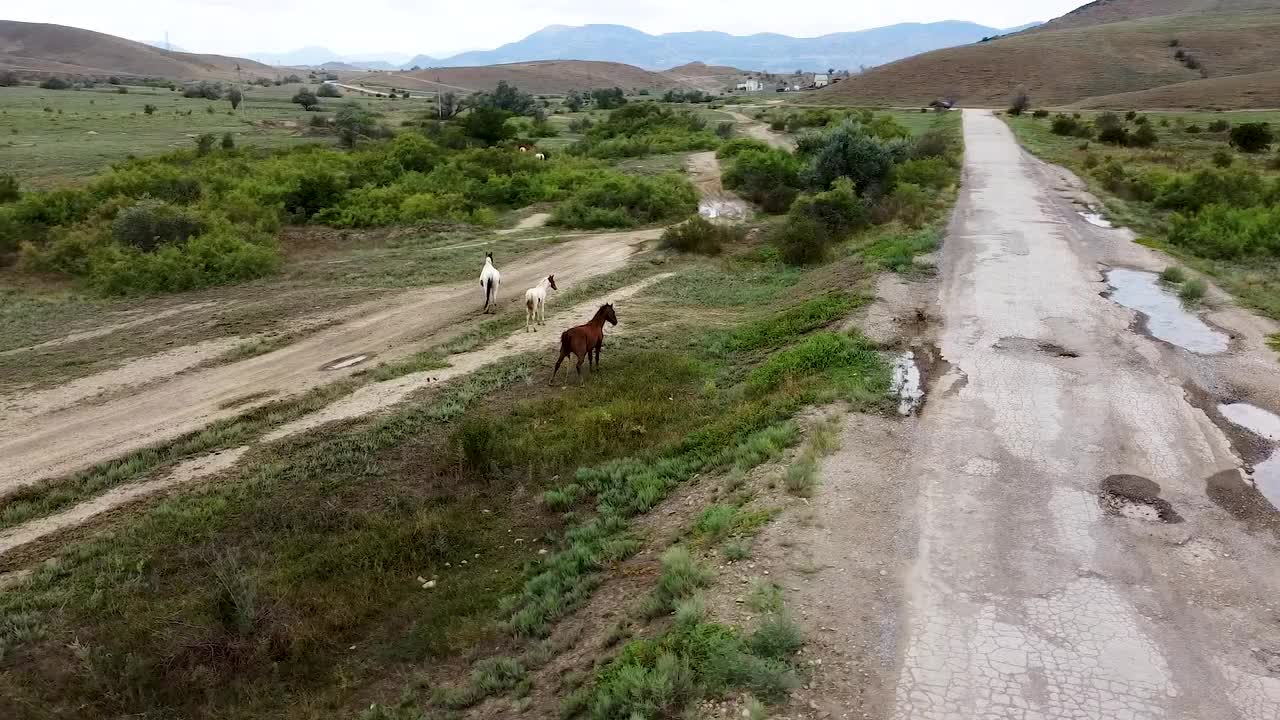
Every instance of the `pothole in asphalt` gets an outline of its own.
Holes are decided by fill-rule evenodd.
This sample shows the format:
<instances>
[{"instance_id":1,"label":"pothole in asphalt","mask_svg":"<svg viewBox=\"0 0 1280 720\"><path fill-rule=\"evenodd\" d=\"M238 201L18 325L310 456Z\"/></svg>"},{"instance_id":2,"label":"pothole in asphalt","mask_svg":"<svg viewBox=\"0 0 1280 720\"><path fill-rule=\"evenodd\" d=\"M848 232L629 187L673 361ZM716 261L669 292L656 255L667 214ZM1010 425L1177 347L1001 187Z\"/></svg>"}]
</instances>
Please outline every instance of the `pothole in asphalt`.
<instances>
[{"instance_id":1,"label":"pothole in asphalt","mask_svg":"<svg viewBox=\"0 0 1280 720\"><path fill-rule=\"evenodd\" d=\"M1105 228L1112 228L1115 226L1101 214L1093 211L1078 211L1078 214L1087 222L1095 226Z\"/></svg>"},{"instance_id":2,"label":"pothole in asphalt","mask_svg":"<svg viewBox=\"0 0 1280 720\"><path fill-rule=\"evenodd\" d=\"M1121 474L1107 477L1102 481L1099 494L1099 501L1105 511L1117 516L1149 522L1174 523L1182 522L1182 518L1167 501L1160 498L1160 486L1152 480L1140 476Z\"/></svg>"},{"instance_id":3,"label":"pothole in asphalt","mask_svg":"<svg viewBox=\"0 0 1280 720\"><path fill-rule=\"evenodd\" d=\"M712 219L722 218L733 219L745 219L748 215L748 209L744 201L739 200L720 198L707 198L699 202L699 215L705 218Z\"/></svg>"},{"instance_id":4,"label":"pothole in asphalt","mask_svg":"<svg viewBox=\"0 0 1280 720\"><path fill-rule=\"evenodd\" d=\"M1000 339L993 347L998 350L1004 350L1041 353L1060 358L1079 358L1079 353L1052 342L1019 337L1006 337Z\"/></svg>"},{"instance_id":5,"label":"pothole in asphalt","mask_svg":"<svg viewBox=\"0 0 1280 720\"><path fill-rule=\"evenodd\" d=\"M1161 286L1155 273L1118 268L1105 273L1106 281L1112 289L1106 296L1112 301L1141 313L1144 319L1144 330L1153 337L1197 354L1218 354L1226 351L1229 346L1229 336L1211 327L1194 314L1186 310L1178 298Z\"/></svg>"},{"instance_id":6,"label":"pothole in asphalt","mask_svg":"<svg viewBox=\"0 0 1280 720\"><path fill-rule=\"evenodd\" d=\"M1276 508L1261 491L1247 480L1241 471L1232 468L1215 474L1206 480L1206 494L1210 500L1239 520L1269 523L1276 513Z\"/></svg>"},{"instance_id":7,"label":"pothole in asphalt","mask_svg":"<svg viewBox=\"0 0 1280 720\"><path fill-rule=\"evenodd\" d=\"M333 360L321 367L322 370L329 371L339 370L351 367L359 364L365 362L373 356L370 354L359 354L344 357Z\"/></svg>"},{"instance_id":8,"label":"pothole in asphalt","mask_svg":"<svg viewBox=\"0 0 1280 720\"><path fill-rule=\"evenodd\" d=\"M900 415L909 416L916 413L923 402L925 394L922 381L922 374L919 366L916 361L915 351L909 350L895 357L892 367L891 386L891 393L898 398L898 411Z\"/></svg>"}]
</instances>

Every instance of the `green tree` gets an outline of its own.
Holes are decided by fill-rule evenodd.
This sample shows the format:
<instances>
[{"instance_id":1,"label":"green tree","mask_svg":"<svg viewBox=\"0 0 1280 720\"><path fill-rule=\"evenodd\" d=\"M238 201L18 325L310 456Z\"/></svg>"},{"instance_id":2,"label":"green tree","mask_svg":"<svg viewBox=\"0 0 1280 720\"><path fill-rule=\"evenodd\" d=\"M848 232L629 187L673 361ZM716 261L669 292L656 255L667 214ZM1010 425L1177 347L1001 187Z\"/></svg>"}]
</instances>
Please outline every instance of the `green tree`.
<instances>
[{"instance_id":1,"label":"green tree","mask_svg":"<svg viewBox=\"0 0 1280 720\"><path fill-rule=\"evenodd\" d=\"M225 132L222 137L221 144L222 149L227 150L234 149L235 145L234 138L230 132Z\"/></svg>"},{"instance_id":2,"label":"green tree","mask_svg":"<svg viewBox=\"0 0 1280 720\"><path fill-rule=\"evenodd\" d=\"M437 97L437 114L440 119L450 119L456 116L461 110L461 105L456 94L452 92L442 92Z\"/></svg>"},{"instance_id":3,"label":"green tree","mask_svg":"<svg viewBox=\"0 0 1280 720\"><path fill-rule=\"evenodd\" d=\"M197 155L207 155L213 148L216 139L214 135L210 133L206 133L196 137Z\"/></svg>"},{"instance_id":4,"label":"green tree","mask_svg":"<svg viewBox=\"0 0 1280 720\"><path fill-rule=\"evenodd\" d=\"M1229 144L1242 152L1251 153L1259 153L1268 149L1274 140L1274 136L1269 123L1263 122L1238 124L1230 130Z\"/></svg>"},{"instance_id":5,"label":"green tree","mask_svg":"<svg viewBox=\"0 0 1280 720\"><path fill-rule=\"evenodd\" d=\"M893 155L883 142L869 135L861 125L855 122L848 121L826 134L814 150L809 167L804 174L806 185L817 190L826 190L837 178L848 177L853 181L860 195L877 195L887 190L893 165Z\"/></svg>"},{"instance_id":6,"label":"green tree","mask_svg":"<svg viewBox=\"0 0 1280 720\"><path fill-rule=\"evenodd\" d=\"M626 102L624 91L618 87L610 88L591 90L591 96L599 109L615 109L623 106Z\"/></svg>"},{"instance_id":7,"label":"green tree","mask_svg":"<svg viewBox=\"0 0 1280 720\"><path fill-rule=\"evenodd\" d=\"M354 147L359 140L374 137L378 129L377 119L379 115L354 102L347 102L335 114L334 123L340 142L344 147Z\"/></svg>"},{"instance_id":8,"label":"green tree","mask_svg":"<svg viewBox=\"0 0 1280 720\"><path fill-rule=\"evenodd\" d=\"M301 105L307 111L316 110L319 106L319 100L315 94L308 88L302 88L291 98L291 102Z\"/></svg>"},{"instance_id":9,"label":"green tree","mask_svg":"<svg viewBox=\"0 0 1280 720\"><path fill-rule=\"evenodd\" d=\"M238 109L243 99L243 93L238 87L232 87L226 96L232 107L233 111Z\"/></svg>"},{"instance_id":10,"label":"green tree","mask_svg":"<svg viewBox=\"0 0 1280 720\"><path fill-rule=\"evenodd\" d=\"M576 90L571 90L566 96L564 102L566 108L573 112L579 112L587 101L585 97Z\"/></svg>"},{"instance_id":11,"label":"green tree","mask_svg":"<svg viewBox=\"0 0 1280 720\"><path fill-rule=\"evenodd\" d=\"M326 98L338 98L342 97L342 94L337 86L331 83L323 83L317 88L316 93L317 97Z\"/></svg>"},{"instance_id":12,"label":"green tree","mask_svg":"<svg viewBox=\"0 0 1280 720\"><path fill-rule=\"evenodd\" d=\"M1031 107L1031 99L1025 89L1019 88L1012 100L1008 111L1010 115L1019 116Z\"/></svg>"},{"instance_id":13,"label":"green tree","mask_svg":"<svg viewBox=\"0 0 1280 720\"><path fill-rule=\"evenodd\" d=\"M487 145L495 145L514 136L516 130L507 124L507 119L511 117L511 113L492 107L478 107L473 109L462 120L462 126L467 136L480 141Z\"/></svg>"}]
</instances>

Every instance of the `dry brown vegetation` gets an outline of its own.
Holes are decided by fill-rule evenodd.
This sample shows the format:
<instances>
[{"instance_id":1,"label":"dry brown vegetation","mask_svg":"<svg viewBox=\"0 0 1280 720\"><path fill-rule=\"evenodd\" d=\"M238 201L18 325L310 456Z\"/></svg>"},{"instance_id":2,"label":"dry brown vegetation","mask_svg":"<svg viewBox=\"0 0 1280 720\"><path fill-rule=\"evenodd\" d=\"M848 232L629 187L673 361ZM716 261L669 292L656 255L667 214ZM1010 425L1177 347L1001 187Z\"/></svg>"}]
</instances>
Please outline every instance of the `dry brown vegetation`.
<instances>
[{"instance_id":1,"label":"dry brown vegetation","mask_svg":"<svg viewBox=\"0 0 1280 720\"><path fill-rule=\"evenodd\" d=\"M1278 77L1273 74L1259 75L1247 95L1243 83L1221 83L1221 78L1273 70L1280 65L1280 47L1273 40L1280 35L1280 4L1276 0L1217 3L1213 11L1174 15L1186 5L1200 11L1205 3L1177 3L1162 10L1147 2L1120 0L1073 18L1066 15L1043 29L976 44L927 53L874 69L815 95L816 101L833 104L923 104L946 97L967 105L1003 106L1019 87L1025 87L1037 105L1065 105L1097 97L1183 84L1171 97L1183 104L1217 104L1239 107L1273 106ZM1140 19L1106 22L1110 18L1125 12ZM1136 99L1159 103L1166 96L1160 94ZM1178 52L1195 58L1194 64L1178 60ZM1089 17L1105 24L1082 24ZM1214 100L1200 103L1201 93Z\"/></svg>"},{"instance_id":2,"label":"dry brown vegetation","mask_svg":"<svg viewBox=\"0 0 1280 720\"><path fill-rule=\"evenodd\" d=\"M33 73L99 76L114 74L154 77L182 80L235 78L237 65L246 79L257 77L274 78L277 73L275 68L247 59L215 55L168 51L110 35L61 25L0 20L0 68Z\"/></svg>"},{"instance_id":3,"label":"dry brown vegetation","mask_svg":"<svg viewBox=\"0 0 1280 720\"><path fill-rule=\"evenodd\" d=\"M1095 97L1076 103L1075 107L1090 109L1127 109L1131 108L1188 109L1270 108L1280 107L1280 69L1264 72L1199 80L1158 87L1146 90Z\"/></svg>"}]
</instances>

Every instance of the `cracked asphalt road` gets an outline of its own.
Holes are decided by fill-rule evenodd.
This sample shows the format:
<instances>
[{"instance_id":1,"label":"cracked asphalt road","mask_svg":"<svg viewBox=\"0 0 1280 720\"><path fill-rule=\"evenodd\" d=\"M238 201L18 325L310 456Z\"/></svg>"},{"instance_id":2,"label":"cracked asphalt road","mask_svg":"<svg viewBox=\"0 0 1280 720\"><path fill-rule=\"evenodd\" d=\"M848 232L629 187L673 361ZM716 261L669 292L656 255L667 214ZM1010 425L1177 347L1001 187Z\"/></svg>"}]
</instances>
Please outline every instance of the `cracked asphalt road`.
<instances>
[{"instance_id":1,"label":"cracked asphalt road","mask_svg":"<svg viewBox=\"0 0 1280 720\"><path fill-rule=\"evenodd\" d=\"M1106 299L1099 264L1126 252L1150 264L1155 255L1085 223L1059 193L1048 167L1023 153L1004 123L987 111L965 111L965 184L943 254L938 312L942 322L937 341L953 375L966 378L959 391L932 397L915 431L908 476L918 484L915 561L904 581L906 600L892 704L895 719L1070 718L1133 720L1140 718L1280 718L1280 568L1276 533L1236 520L1206 496L1206 478L1242 464L1225 433L1189 401L1182 384L1212 371L1217 359L1192 356L1134 331L1134 313ZM1102 479L1119 473L1151 478L1185 521L1166 525L1149 514L1108 512L1098 495ZM1278 384L1273 359L1269 369L1251 369L1254 384ZM1066 348L1079 357L1040 351L1039 347ZM1241 360L1222 356L1223 367Z\"/></svg>"}]
</instances>

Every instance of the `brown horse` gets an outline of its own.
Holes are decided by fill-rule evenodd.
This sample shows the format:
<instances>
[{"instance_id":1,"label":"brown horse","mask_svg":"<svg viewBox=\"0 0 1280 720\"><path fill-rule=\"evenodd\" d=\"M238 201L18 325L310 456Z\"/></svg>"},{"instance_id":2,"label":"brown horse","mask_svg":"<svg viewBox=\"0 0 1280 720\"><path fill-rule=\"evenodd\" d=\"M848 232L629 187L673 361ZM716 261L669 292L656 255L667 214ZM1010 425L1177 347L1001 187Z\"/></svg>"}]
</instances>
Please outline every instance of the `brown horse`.
<instances>
[{"instance_id":1,"label":"brown horse","mask_svg":"<svg viewBox=\"0 0 1280 720\"><path fill-rule=\"evenodd\" d=\"M598 370L600 353L604 336L603 328L606 321L616 327L617 319L612 303L601 306L590 322L569 329L561 335L560 355L555 365L550 383L553 384L562 362L572 353L577 358L576 367L579 384L583 382L581 369L584 359L588 361L590 371ZM594 361L592 361L592 352L594 352Z\"/></svg>"}]
</instances>

